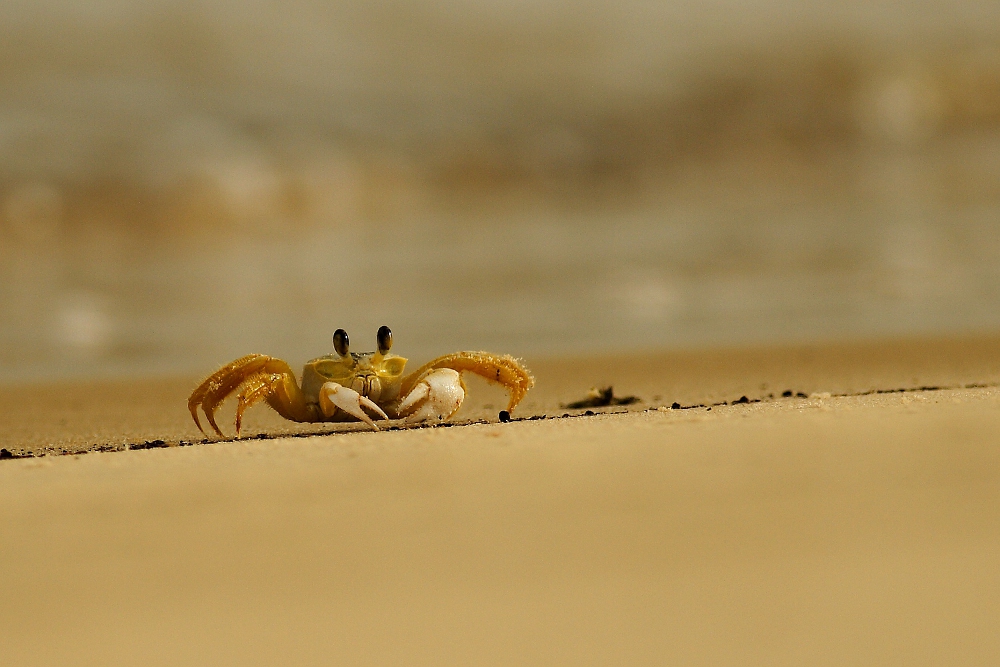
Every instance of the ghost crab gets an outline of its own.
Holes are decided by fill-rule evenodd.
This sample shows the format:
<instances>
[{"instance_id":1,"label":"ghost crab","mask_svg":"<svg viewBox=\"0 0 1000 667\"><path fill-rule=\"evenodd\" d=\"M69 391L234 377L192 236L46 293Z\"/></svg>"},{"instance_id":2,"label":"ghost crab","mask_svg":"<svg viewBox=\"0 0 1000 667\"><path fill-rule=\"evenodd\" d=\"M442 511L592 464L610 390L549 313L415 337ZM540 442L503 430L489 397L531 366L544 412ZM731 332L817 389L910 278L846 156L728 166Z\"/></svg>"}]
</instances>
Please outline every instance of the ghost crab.
<instances>
[{"instance_id":1,"label":"ghost crab","mask_svg":"<svg viewBox=\"0 0 1000 667\"><path fill-rule=\"evenodd\" d=\"M215 411L232 394L239 391L235 420L236 438L240 436L243 415L246 409L264 400L282 417L295 422L331 422L361 420L376 430L380 430L365 409L383 419L403 419L407 421L443 420L454 414L463 402L466 390L461 373L471 372L506 388L509 393L508 411L513 410L533 384L533 377L519 361L508 355L499 356L484 352L457 352L436 358L407 375L403 375L407 359L390 353L392 333L386 325L377 331L377 348L376 352L350 353L347 332L339 328L332 336L336 353L313 359L305 364L300 386L286 361L260 354L250 354L228 364L204 380L189 397L188 406L196 425L205 434L197 414L200 406L210 425L220 437L225 437L215 420Z\"/></svg>"}]
</instances>

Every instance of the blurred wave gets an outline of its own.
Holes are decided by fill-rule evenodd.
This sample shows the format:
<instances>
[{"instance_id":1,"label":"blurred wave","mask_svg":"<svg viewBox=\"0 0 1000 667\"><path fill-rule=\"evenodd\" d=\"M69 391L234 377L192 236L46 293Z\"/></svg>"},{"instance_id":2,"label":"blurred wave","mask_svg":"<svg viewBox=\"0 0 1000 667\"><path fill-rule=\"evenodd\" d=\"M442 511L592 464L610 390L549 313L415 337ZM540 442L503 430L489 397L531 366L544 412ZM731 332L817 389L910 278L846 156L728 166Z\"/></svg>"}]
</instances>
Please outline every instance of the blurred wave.
<instances>
[{"instance_id":1,"label":"blurred wave","mask_svg":"<svg viewBox=\"0 0 1000 667\"><path fill-rule=\"evenodd\" d=\"M425 3L69 2L0 5L0 380L134 373L194 373L253 349L300 361L327 351L329 331L344 325L359 342L387 322L412 357L469 347L538 354L998 329L1000 318L1000 9L993 3L745 3L449 2Z\"/></svg>"}]
</instances>

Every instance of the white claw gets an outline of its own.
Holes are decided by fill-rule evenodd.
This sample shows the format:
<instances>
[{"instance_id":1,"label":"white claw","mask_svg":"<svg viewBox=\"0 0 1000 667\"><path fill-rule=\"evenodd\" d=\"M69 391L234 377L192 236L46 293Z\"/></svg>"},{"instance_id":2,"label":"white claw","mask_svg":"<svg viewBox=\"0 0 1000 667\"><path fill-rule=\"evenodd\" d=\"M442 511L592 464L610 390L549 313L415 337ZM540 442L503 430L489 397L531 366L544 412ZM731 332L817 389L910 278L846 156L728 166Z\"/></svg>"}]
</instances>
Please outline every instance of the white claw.
<instances>
[{"instance_id":1,"label":"white claw","mask_svg":"<svg viewBox=\"0 0 1000 667\"><path fill-rule=\"evenodd\" d=\"M397 411L407 422L447 419L459 409L465 397L465 390L459 373L452 369L444 368L435 370L425 375L421 380L403 400Z\"/></svg>"},{"instance_id":2,"label":"white claw","mask_svg":"<svg viewBox=\"0 0 1000 667\"><path fill-rule=\"evenodd\" d=\"M385 420L389 420L389 418L383 410L374 402L367 397L363 396L358 396L361 404L378 414L381 418Z\"/></svg>"},{"instance_id":3,"label":"white claw","mask_svg":"<svg viewBox=\"0 0 1000 667\"><path fill-rule=\"evenodd\" d=\"M319 396L321 409L326 417L332 416L337 408L363 421L377 431L378 427L364 411L362 407L366 408L377 414L382 418L388 420L389 418L380 407L368 398L360 394L356 391L333 382L327 382L322 386Z\"/></svg>"},{"instance_id":4,"label":"white claw","mask_svg":"<svg viewBox=\"0 0 1000 667\"><path fill-rule=\"evenodd\" d=\"M408 414L417 404L426 399L430 391L429 384L422 382L415 386L400 404L397 411L400 414Z\"/></svg>"}]
</instances>

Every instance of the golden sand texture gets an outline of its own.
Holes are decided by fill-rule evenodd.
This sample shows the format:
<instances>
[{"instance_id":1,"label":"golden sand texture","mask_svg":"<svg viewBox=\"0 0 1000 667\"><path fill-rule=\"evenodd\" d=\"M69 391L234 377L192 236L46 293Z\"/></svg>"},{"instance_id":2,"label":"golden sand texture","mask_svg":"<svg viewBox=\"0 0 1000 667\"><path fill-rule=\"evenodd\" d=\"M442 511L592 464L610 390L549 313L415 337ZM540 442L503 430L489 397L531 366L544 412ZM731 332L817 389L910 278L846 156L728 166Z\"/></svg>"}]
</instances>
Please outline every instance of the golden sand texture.
<instances>
[{"instance_id":1,"label":"golden sand texture","mask_svg":"<svg viewBox=\"0 0 1000 667\"><path fill-rule=\"evenodd\" d=\"M5 461L0 464L0 627L4 628L3 663L14 665L403 665L662 665L898 665L993 664L1000 653L1000 409L1000 389L986 388L773 401L755 404L380 433L371 432Z\"/></svg>"}]
</instances>

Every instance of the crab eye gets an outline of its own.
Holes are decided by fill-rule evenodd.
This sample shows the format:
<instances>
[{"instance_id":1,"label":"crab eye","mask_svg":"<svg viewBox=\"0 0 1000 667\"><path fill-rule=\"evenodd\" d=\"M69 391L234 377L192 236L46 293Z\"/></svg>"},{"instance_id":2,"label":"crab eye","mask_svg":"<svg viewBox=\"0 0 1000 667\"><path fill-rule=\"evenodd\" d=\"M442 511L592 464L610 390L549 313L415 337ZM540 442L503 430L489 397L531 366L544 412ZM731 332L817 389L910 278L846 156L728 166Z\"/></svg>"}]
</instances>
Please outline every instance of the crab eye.
<instances>
[{"instance_id":1,"label":"crab eye","mask_svg":"<svg viewBox=\"0 0 1000 667\"><path fill-rule=\"evenodd\" d=\"M383 325L378 329L377 336L377 342L378 352L384 355L389 351L392 345L392 334L390 328Z\"/></svg>"},{"instance_id":2,"label":"crab eye","mask_svg":"<svg viewBox=\"0 0 1000 667\"><path fill-rule=\"evenodd\" d=\"M349 347L349 338L347 332L343 329L337 329L333 335L333 344L336 351L341 357L345 357L348 355Z\"/></svg>"}]
</instances>

